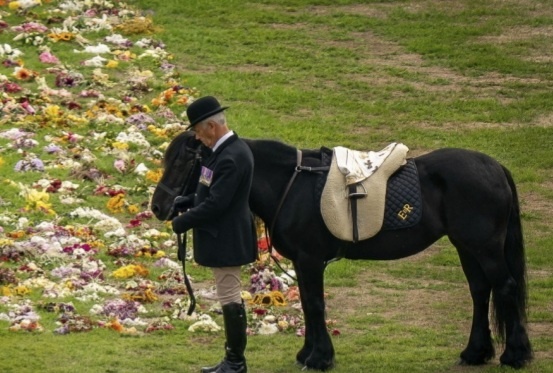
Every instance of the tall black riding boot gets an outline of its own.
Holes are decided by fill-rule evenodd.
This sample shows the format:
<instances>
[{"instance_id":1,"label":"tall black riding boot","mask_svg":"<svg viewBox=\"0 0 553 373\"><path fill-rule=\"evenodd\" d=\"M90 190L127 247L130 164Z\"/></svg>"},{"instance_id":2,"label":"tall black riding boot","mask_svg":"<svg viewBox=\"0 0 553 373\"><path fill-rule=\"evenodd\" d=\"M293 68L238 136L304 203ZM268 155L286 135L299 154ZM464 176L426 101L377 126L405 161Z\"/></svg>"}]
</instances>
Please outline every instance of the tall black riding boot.
<instances>
[{"instance_id":1,"label":"tall black riding boot","mask_svg":"<svg viewBox=\"0 0 553 373\"><path fill-rule=\"evenodd\" d=\"M247 325L246 311L243 303L230 303L222 306L226 339L225 348L226 352L225 357L222 362L215 366L200 369L202 373L247 373L246 360L244 354L247 342L247 337L246 333Z\"/></svg>"}]
</instances>

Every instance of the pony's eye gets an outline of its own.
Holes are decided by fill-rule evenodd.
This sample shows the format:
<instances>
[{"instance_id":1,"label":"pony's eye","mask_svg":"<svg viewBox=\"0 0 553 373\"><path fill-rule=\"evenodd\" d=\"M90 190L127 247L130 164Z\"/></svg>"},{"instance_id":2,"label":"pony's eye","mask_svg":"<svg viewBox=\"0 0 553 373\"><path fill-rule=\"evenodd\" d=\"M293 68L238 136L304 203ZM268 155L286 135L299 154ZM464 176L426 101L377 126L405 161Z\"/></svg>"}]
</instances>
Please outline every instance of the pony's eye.
<instances>
[{"instance_id":1,"label":"pony's eye","mask_svg":"<svg viewBox=\"0 0 553 373\"><path fill-rule=\"evenodd\" d=\"M177 159L174 163L172 167L178 170L179 171L183 171L187 169L187 167L191 164L191 160Z\"/></svg>"}]
</instances>

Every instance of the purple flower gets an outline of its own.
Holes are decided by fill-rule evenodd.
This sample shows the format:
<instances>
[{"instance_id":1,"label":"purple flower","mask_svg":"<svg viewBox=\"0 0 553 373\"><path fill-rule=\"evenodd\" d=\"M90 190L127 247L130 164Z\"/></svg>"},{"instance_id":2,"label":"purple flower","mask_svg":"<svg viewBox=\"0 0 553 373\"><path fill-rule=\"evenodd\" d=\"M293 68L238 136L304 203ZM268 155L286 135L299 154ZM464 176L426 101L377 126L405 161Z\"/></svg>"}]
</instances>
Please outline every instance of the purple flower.
<instances>
[{"instance_id":1,"label":"purple flower","mask_svg":"<svg viewBox=\"0 0 553 373\"><path fill-rule=\"evenodd\" d=\"M39 171L44 171L44 165L43 161L38 158L32 158L30 162L34 170Z\"/></svg>"},{"instance_id":2,"label":"purple flower","mask_svg":"<svg viewBox=\"0 0 553 373\"><path fill-rule=\"evenodd\" d=\"M18 161L14 167L15 172L37 171L41 171L40 172L44 171L44 163L38 158L33 158L29 160L26 160L26 159Z\"/></svg>"},{"instance_id":3,"label":"purple flower","mask_svg":"<svg viewBox=\"0 0 553 373\"><path fill-rule=\"evenodd\" d=\"M150 124L154 124L156 123L154 119L150 116L146 114L142 113L138 113L132 115L127 118L126 123L130 124L131 125L137 125L137 126Z\"/></svg>"},{"instance_id":4,"label":"purple flower","mask_svg":"<svg viewBox=\"0 0 553 373\"><path fill-rule=\"evenodd\" d=\"M53 154L60 153L62 150L62 148L54 144L50 144L44 147L44 151L49 154Z\"/></svg>"},{"instance_id":5,"label":"purple flower","mask_svg":"<svg viewBox=\"0 0 553 373\"><path fill-rule=\"evenodd\" d=\"M104 306L102 313L106 316L111 317L115 317L120 320L131 319L135 319L138 315L140 303L133 301L127 301L120 299L115 300L107 301Z\"/></svg>"}]
</instances>

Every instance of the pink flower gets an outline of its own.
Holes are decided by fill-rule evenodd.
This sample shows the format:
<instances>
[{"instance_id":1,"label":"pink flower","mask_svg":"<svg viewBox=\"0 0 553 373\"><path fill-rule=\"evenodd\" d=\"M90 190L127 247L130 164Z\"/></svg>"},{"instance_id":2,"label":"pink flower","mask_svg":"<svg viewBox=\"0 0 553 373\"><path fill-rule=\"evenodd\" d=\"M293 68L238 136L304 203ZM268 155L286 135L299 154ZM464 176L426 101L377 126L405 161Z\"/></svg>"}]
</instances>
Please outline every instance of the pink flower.
<instances>
[{"instance_id":1,"label":"pink flower","mask_svg":"<svg viewBox=\"0 0 553 373\"><path fill-rule=\"evenodd\" d=\"M57 64L60 62L58 58L49 52L47 51L43 52L42 52L39 57L41 62L46 63L53 64Z\"/></svg>"},{"instance_id":2,"label":"pink flower","mask_svg":"<svg viewBox=\"0 0 553 373\"><path fill-rule=\"evenodd\" d=\"M21 106L27 113L31 114L31 115L36 113L35 109L32 107L28 101L25 101L21 103Z\"/></svg>"},{"instance_id":3,"label":"pink flower","mask_svg":"<svg viewBox=\"0 0 553 373\"><path fill-rule=\"evenodd\" d=\"M124 161L120 159L117 159L114 163L114 167L120 172L122 173L126 170L126 166Z\"/></svg>"}]
</instances>

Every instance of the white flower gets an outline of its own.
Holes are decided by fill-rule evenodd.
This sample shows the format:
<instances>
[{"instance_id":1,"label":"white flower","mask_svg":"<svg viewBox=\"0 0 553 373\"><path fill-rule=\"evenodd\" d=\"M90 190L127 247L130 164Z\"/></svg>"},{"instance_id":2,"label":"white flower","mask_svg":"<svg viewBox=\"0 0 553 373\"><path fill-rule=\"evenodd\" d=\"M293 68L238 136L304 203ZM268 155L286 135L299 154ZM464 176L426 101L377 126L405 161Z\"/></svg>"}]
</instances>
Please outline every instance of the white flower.
<instances>
[{"instance_id":1,"label":"white flower","mask_svg":"<svg viewBox=\"0 0 553 373\"><path fill-rule=\"evenodd\" d=\"M149 170L147 166L143 163L141 163L135 168L134 172L140 175L140 176L144 176Z\"/></svg>"},{"instance_id":2,"label":"white flower","mask_svg":"<svg viewBox=\"0 0 553 373\"><path fill-rule=\"evenodd\" d=\"M84 65L90 67L100 67L104 66L104 65L107 60L107 59L100 56L96 56L92 58L83 62Z\"/></svg>"},{"instance_id":3,"label":"white flower","mask_svg":"<svg viewBox=\"0 0 553 373\"><path fill-rule=\"evenodd\" d=\"M150 144L146 139L142 133L138 132L132 132L128 133L124 132L121 132L117 135L116 140L117 142L128 143L133 143L143 147L148 148L150 147Z\"/></svg>"},{"instance_id":4,"label":"white flower","mask_svg":"<svg viewBox=\"0 0 553 373\"><path fill-rule=\"evenodd\" d=\"M103 14L101 18L91 18L85 21L85 23L89 31L95 31L106 30L110 31L112 30L112 26L109 22L107 14Z\"/></svg>"},{"instance_id":5,"label":"white flower","mask_svg":"<svg viewBox=\"0 0 553 373\"><path fill-rule=\"evenodd\" d=\"M273 323L261 322L259 327L258 334L263 335L269 335L277 333L279 332L277 325Z\"/></svg>"},{"instance_id":6,"label":"white flower","mask_svg":"<svg viewBox=\"0 0 553 373\"><path fill-rule=\"evenodd\" d=\"M17 228L20 229L24 229L28 227L29 225L29 220L26 218L22 217L18 219Z\"/></svg>"},{"instance_id":7,"label":"white flower","mask_svg":"<svg viewBox=\"0 0 553 373\"><path fill-rule=\"evenodd\" d=\"M115 230L111 231L110 231L104 234L104 235L106 238L113 237L123 237L127 234L124 228L122 227L119 228ZM101 222L95 225L95 228L97 228L102 225ZM116 222L120 224L118 221Z\"/></svg>"},{"instance_id":8,"label":"white flower","mask_svg":"<svg viewBox=\"0 0 553 373\"><path fill-rule=\"evenodd\" d=\"M55 227L53 223L51 222L41 222L34 228L38 231L43 232L53 232L55 229Z\"/></svg>"},{"instance_id":9,"label":"white flower","mask_svg":"<svg viewBox=\"0 0 553 373\"><path fill-rule=\"evenodd\" d=\"M214 322L209 315L205 314L200 316L199 321L198 321L191 325L188 329L188 331L192 332L201 331L212 332L216 332L221 330L221 327Z\"/></svg>"},{"instance_id":10,"label":"white flower","mask_svg":"<svg viewBox=\"0 0 553 373\"><path fill-rule=\"evenodd\" d=\"M163 248L172 248L176 246L176 244L175 240L166 240L161 244Z\"/></svg>"},{"instance_id":11,"label":"white flower","mask_svg":"<svg viewBox=\"0 0 553 373\"><path fill-rule=\"evenodd\" d=\"M15 49L13 48L8 44L0 44L0 56L4 56L14 58L16 58L24 54L22 53L19 49Z\"/></svg>"},{"instance_id":12,"label":"white flower","mask_svg":"<svg viewBox=\"0 0 553 373\"><path fill-rule=\"evenodd\" d=\"M88 46L82 51L74 50L74 53L85 53L100 54L111 53L110 47L104 44L100 43L98 45L94 46Z\"/></svg>"},{"instance_id":13,"label":"white flower","mask_svg":"<svg viewBox=\"0 0 553 373\"><path fill-rule=\"evenodd\" d=\"M119 46L127 44L129 41L129 39L123 37L122 35L118 34L113 34L111 35L106 37L105 40L105 41Z\"/></svg>"},{"instance_id":14,"label":"white flower","mask_svg":"<svg viewBox=\"0 0 553 373\"><path fill-rule=\"evenodd\" d=\"M41 5L41 0L18 0L17 2L19 6L19 8L23 9L27 9L38 5Z\"/></svg>"}]
</instances>

